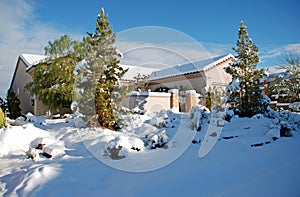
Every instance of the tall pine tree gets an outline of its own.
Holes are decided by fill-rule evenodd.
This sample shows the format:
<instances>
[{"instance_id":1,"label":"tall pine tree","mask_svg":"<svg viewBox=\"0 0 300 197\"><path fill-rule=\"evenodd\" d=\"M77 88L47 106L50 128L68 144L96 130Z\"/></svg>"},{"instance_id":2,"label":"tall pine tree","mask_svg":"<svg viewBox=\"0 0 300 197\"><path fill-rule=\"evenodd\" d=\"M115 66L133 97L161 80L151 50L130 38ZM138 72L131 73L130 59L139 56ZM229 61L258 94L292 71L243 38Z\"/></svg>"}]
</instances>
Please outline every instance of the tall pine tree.
<instances>
[{"instance_id":1,"label":"tall pine tree","mask_svg":"<svg viewBox=\"0 0 300 197\"><path fill-rule=\"evenodd\" d=\"M263 76L263 70L259 70L256 68L259 61L258 52L258 47L253 43L251 38L249 38L246 26L244 24L242 20L238 32L238 39L236 43L237 47L232 49L237 53L237 60L232 64L225 69L227 73L231 74L233 80L226 90L229 92L229 97L228 102L234 103L235 113L243 117L250 117L258 113L264 112L266 105L263 100L262 91L259 86L259 81ZM236 88L231 88L234 86Z\"/></svg>"},{"instance_id":2,"label":"tall pine tree","mask_svg":"<svg viewBox=\"0 0 300 197\"><path fill-rule=\"evenodd\" d=\"M77 84L77 99L78 103L77 106L80 112L84 115L90 126L100 126L111 129L117 129L118 127L117 121L118 117L114 111L115 107L115 103L113 99L113 92L119 80L126 72L119 64L119 60L118 59L121 55L113 44L114 44L117 35L113 32L103 8L97 18L96 23L96 28L95 33L88 33L88 35L85 39L88 44L88 54L78 73Z\"/></svg>"}]
</instances>

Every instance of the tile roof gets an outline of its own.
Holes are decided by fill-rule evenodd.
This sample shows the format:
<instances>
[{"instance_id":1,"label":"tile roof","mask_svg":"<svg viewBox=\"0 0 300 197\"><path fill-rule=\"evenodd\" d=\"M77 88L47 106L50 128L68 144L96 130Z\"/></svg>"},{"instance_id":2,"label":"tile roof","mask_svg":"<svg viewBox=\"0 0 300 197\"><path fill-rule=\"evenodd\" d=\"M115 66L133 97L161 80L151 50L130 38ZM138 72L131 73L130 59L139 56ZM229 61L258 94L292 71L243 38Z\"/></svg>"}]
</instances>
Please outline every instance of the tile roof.
<instances>
[{"instance_id":1,"label":"tile roof","mask_svg":"<svg viewBox=\"0 0 300 197\"><path fill-rule=\"evenodd\" d=\"M227 54L227 55L220 56L203 60L194 62L186 63L188 64L179 65L169 68L153 72L150 77L150 80L155 80L165 78L172 77L180 75L188 74L197 72L204 71L217 64L221 62L230 58L234 58L235 57L231 54Z\"/></svg>"}]
</instances>

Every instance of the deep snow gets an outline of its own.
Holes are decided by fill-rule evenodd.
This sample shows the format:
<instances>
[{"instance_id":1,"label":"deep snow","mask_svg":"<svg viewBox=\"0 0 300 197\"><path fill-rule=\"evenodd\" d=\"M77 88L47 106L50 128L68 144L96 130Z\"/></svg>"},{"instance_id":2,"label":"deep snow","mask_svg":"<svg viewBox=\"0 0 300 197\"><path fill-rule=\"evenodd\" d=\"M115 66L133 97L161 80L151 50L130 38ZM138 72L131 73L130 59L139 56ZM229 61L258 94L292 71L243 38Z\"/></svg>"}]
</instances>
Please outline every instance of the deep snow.
<instances>
[{"instance_id":1,"label":"deep snow","mask_svg":"<svg viewBox=\"0 0 300 197\"><path fill-rule=\"evenodd\" d=\"M6 129L0 130L0 194L4 196L145 196L300 196L299 184L300 180L300 159L299 155L300 145L299 129L292 137L282 137L276 140L272 137L279 134L274 131L273 119L265 118L236 118L225 124L221 134L212 150L203 158L198 157L198 153L204 137L207 126L207 121L202 121L202 128L200 132L190 129L192 121L189 114L177 114L169 111L158 114L132 115L124 119L128 124L119 134L113 131L100 129L76 129L73 118L53 120L30 116L32 123L26 122L21 126L10 126ZM26 151L40 143L46 144L43 151L51 153L53 157L49 159L39 155L34 160L26 158ZM119 154L126 157L118 160L113 160L107 152L107 147L114 147L123 146ZM168 143L162 148L151 149L154 145L160 143L160 139ZM264 146L250 146L262 142ZM299 122L299 115L293 120ZM192 143L193 139L197 139L198 143ZM150 139L142 138L147 135Z\"/></svg>"}]
</instances>

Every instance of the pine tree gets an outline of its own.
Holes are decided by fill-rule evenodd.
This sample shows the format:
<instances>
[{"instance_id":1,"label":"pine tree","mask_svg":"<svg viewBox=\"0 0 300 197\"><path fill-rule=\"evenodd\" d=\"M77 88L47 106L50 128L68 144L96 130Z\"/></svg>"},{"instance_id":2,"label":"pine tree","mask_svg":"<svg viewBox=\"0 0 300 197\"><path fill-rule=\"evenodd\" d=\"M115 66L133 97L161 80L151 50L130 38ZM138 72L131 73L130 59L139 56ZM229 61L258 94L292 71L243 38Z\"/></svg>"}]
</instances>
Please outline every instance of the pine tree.
<instances>
[{"instance_id":1,"label":"pine tree","mask_svg":"<svg viewBox=\"0 0 300 197\"><path fill-rule=\"evenodd\" d=\"M111 129L117 129L118 127L117 121L118 117L114 111L116 107L113 98L114 90L120 79L126 72L123 68L119 66L119 60L120 54L115 46L113 46L117 35L113 32L103 8L97 18L96 23L96 28L95 33L88 33L88 35L85 39L88 44L88 53L86 59L85 57L86 63L79 71L78 76L77 88L78 92L77 97L78 102L77 106L80 112L84 115L90 126L97 126L99 125Z\"/></svg>"},{"instance_id":2,"label":"pine tree","mask_svg":"<svg viewBox=\"0 0 300 197\"><path fill-rule=\"evenodd\" d=\"M7 93L7 96L6 101L7 99L8 114L9 118L14 119L19 118L17 117L21 116L21 108L19 107L20 103L20 101L18 97L17 97L12 89L9 89Z\"/></svg>"},{"instance_id":3,"label":"pine tree","mask_svg":"<svg viewBox=\"0 0 300 197\"><path fill-rule=\"evenodd\" d=\"M45 48L45 53L48 57L45 61L38 64L35 68L33 76L33 81L27 84L26 88L30 90L31 93L36 95L38 99L42 101L45 105L49 107L50 111L60 112L64 108L69 107L72 101L73 90L75 77L73 73L76 64L83 58L79 51L82 47L80 42L72 40L67 34L52 42L50 40Z\"/></svg>"},{"instance_id":4,"label":"pine tree","mask_svg":"<svg viewBox=\"0 0 300 197\"><path fill-rule=\"evenodd\" d=\"M232 64L226 68L226 72L232 75L233 80L229 86L238 82L239 83L238 88L227 88L229 93L229 97L228 102L235 103L235 112L239 115L243 117L250 117L258 113L262 113L265 109L266 105L263 100L262 91L259 86L259 81L263 76L263 70L257 70L257 63L259 62L258 51L258 47L253 43L251 38L249 38L246 26L244 24L242 20L238 33L237 48L232 48L237 54L237 60Z\"/></svg>"}]
</instances>

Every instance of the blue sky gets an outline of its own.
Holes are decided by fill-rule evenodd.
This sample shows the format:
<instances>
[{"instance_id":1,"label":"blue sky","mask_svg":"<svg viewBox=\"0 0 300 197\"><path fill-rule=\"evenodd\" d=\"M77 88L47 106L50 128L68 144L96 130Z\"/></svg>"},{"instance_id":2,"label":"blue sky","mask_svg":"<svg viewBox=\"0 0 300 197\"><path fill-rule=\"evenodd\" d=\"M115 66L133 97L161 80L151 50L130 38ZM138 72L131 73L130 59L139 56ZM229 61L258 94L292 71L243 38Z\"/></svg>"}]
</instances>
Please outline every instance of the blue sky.
<instances>
[{"instance_id":1,"label":"blue sky","mask_svg":"<svg viewBox=\"0 0 300 197\"><path fill-rule=\"evenodd\" d=\"M242 19L245 23L250 36L259 48L259 53L261 61L260 66L276 65L285 53L290 50L300 51L300 2L296 0L275 1L271 2L255 0L249 1L241 1L229 0L225 1L209 0L187 0L183 1L159 0L143 1L139 0L94 0L76 1L66 0L62 1L58 0L47 1L43 0L1 0L0 5L0 54L0 91L0 97L4 97L9 86L17 59L20 53L32 53L43 54L44 48L49 40L53 40L64 34L69 34L75 39L79 39L88 32L93 32L95 28L95 21L100 9L104 7L114 31L122 36L124 31L133 28L144 26L158 26L165 27L182 32L195 41L201 43L204 48L213 55L219 55L230 52L234 53L231 48L235 46L239 24ZM148 44L155 35L145 35L142 41ZM193 53L185 48L181 51ZM131 41L136 42L131 34ZM161 38L168 39L167 35Z\"/></svg>"}]
</instances>

